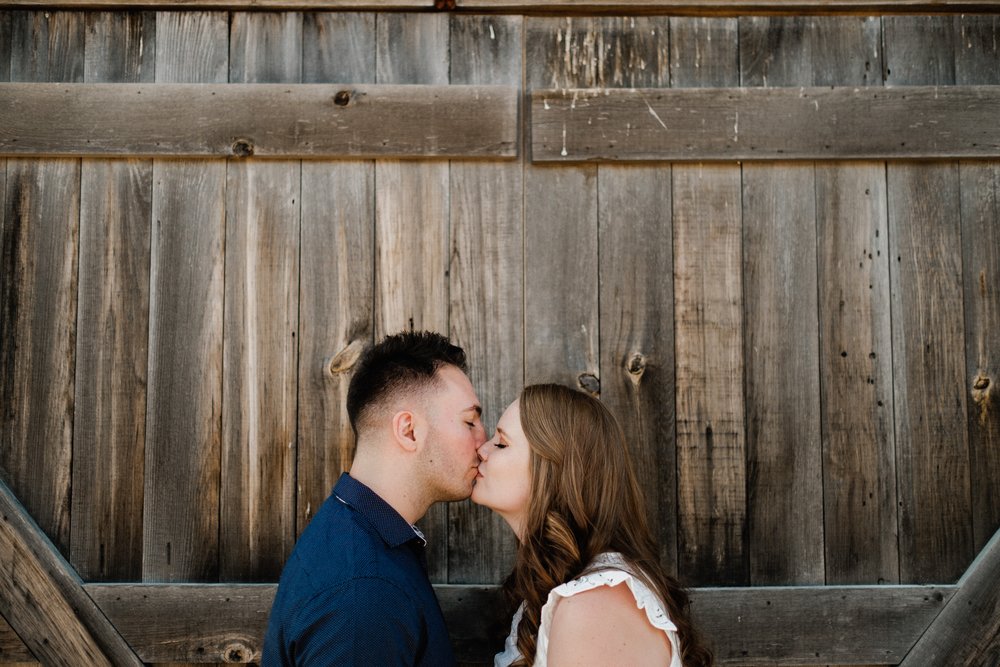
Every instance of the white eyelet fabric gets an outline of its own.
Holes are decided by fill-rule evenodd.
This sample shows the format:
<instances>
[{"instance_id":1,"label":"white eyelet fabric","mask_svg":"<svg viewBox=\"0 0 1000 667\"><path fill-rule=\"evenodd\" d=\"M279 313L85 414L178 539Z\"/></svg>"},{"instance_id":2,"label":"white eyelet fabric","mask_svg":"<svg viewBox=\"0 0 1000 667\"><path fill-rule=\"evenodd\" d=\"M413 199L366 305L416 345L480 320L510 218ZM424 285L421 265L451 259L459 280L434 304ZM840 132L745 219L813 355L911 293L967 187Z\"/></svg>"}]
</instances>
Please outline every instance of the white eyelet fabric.
<instances>
[{"instance_id":1,"label":"white eyelet fabric","mask_svg":"<svg viewBox=\"0 0 1000 667\"><path fill-rule=\"evenodd\" d=\"M547 667L548 632L557 604L561 599L602 586L615 586L625 582L631 592L638 608L644 611L650 624L666 633L672 648L672 657L669 667L682 667L677 629L657 595L630 571L626 562L619 553L607 552L596 557L588 567L586 573L553 589L542 608L535 660L536 667ZM511 631L505 642L504 650L495 656L494 667L508 667L521 657L516 645L518 626L522 617L524 607L523 602L512 619Z\"/></svg>"}]
</instances>

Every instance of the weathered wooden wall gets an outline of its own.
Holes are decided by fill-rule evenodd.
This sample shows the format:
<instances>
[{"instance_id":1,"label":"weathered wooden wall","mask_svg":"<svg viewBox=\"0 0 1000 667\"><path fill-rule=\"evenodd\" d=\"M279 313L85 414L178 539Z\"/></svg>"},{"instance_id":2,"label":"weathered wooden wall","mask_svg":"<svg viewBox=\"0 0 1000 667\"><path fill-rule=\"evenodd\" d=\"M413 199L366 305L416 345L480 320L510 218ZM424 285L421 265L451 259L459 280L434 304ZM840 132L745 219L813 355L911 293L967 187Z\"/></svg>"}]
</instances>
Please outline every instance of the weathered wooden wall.
<instances>
[{"instance_id":1,"label":"weathered wooden wall","mask_svg":"<svg viewBox=\"0 0 1000 667\"><path fill-rule=\"evenodd\" d=\"M409 326L446 331L468 349L486 423L493 423L523 383L554 380L599 393L621 418L632 442L666 565L692 586L954 583L1000 525L1000 213L1000 160L534 163L530 151L530 93L536 89L953 85L1000 84L1000 16L563 17L425 13L0 11L0 82L499 84L521 87L523 140L517 160L297 160L0 158L0 470L13 491L86 582L274 582L293 543L353 455L343 402L351 365L364 342ZM511 566L514 540L502 522L467 502L434 508L425 519L436 583L496 583ZM858 134L881 130L875 117Z\"/></svg>"}]
</instances>

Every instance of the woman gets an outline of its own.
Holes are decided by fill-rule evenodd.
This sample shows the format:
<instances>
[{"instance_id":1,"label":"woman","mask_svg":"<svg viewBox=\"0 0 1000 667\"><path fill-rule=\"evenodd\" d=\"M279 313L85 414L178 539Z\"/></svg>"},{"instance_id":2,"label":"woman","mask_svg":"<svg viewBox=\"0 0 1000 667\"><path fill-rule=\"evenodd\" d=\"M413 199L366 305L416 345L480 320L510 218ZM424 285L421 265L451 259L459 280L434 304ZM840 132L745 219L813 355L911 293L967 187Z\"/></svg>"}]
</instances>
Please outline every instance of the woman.
<instances>
[{"instance_id":1,"label":"woman","mask_svg":"<svg viewBox=\"0 0 1000 667\"><path fill-rule=\"evenodd\" d=\"M503 652L496 656L495 665L527 664L662 665L693 667L712 664L711 653L700 644L687 616L687 594L661 568L622 431L612 414L597 399L559 385L535 385L526 387L500 418L494 437L478 449L481 461L472 500L497 512L512 528L520 542L515 566L504 587L514 601L521 601Z\"/></svg>"}]
</instances>

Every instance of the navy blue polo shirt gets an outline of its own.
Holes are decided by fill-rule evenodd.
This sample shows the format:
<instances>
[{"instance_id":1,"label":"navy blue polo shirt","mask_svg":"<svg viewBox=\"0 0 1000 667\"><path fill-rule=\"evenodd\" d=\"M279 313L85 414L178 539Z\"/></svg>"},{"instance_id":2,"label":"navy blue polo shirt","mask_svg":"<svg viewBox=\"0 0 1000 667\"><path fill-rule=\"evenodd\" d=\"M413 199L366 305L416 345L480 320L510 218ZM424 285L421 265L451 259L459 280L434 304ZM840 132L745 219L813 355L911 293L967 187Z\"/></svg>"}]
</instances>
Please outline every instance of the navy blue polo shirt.
<instances>
[{"instance_id":1,"label":"navy blue polo shirt","mask_svg":"<svg viewBox=\"0 0 1000 667\"><path fill-rule=\"evenodd\" d=\"M424 541L407 521L371 489L344 473L302 535L284 568L270 614L261 663L265 667L293 665L455 665L453 651L440 607L425 570Z\"/></svg>"}]
</instances>

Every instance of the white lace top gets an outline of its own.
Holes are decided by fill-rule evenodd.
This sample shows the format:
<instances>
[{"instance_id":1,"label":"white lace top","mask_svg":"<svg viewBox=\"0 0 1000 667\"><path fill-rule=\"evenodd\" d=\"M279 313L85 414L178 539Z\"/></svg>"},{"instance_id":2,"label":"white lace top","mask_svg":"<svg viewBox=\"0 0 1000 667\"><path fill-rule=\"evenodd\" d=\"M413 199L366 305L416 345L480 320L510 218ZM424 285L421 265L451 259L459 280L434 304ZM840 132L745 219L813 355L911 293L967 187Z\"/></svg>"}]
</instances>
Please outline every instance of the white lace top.
<instances>
[{"instance_id":1,"label":"white lace top","mask_svg":"<svg viewBox=\"0 0 1000 667\"><path fill-rule=\"evenodd\" d=\"M682 667L677 629L659 598L641 579L635 577L620 554L609 551L596 557L588 569L595 568L599 570L584 574L553 589L542 607L535 660L536 667L547 667L548 633L555 610L560 599L602 586L615 586L624 582L630 590L638 608L644 610L650 624L666 633L672 647L672 657L669 667ZM522 617L524 607L523 602L513 617L510 634L506 640L503 651L495 656L494 667L507 667L521 657L517 647L517 629Z\"/></svg>"}]
</instances>

